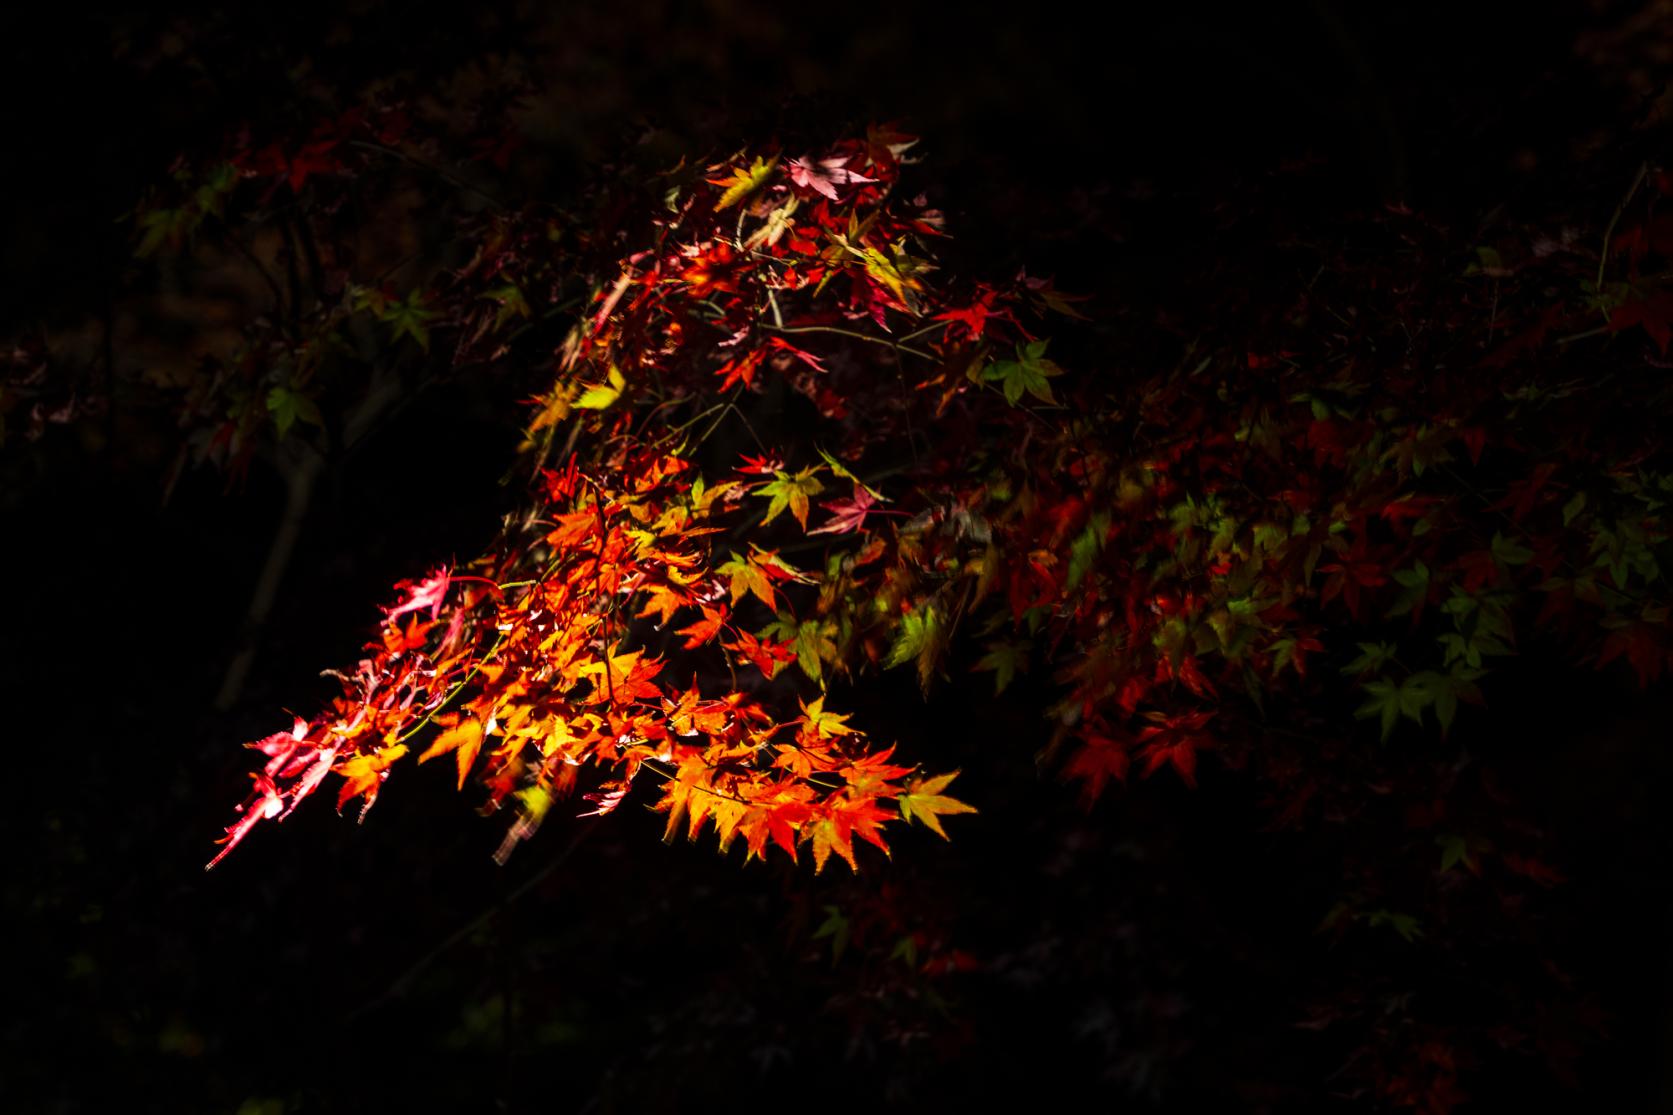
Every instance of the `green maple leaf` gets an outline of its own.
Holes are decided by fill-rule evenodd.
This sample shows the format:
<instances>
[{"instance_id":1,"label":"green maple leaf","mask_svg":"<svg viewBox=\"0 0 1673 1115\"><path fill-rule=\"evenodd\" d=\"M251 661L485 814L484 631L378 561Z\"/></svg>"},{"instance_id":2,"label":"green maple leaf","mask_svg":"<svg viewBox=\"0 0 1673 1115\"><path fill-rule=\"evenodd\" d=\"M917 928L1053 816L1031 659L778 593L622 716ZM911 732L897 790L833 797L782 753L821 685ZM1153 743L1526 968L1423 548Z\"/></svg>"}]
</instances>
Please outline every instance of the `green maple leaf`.
<instances>
[{"instance_id":1,"label":"green maple leaf","mask_svg":"<svg viewBox=\"0 0 1673 1115\"><path fill-rule=\"evenodd\" d=\"M1067 579L1065 587L1071 589L1077 586L1090 568L1097 555L1101 551L1111 520L1108 512L1098 512L1093 514L1089 523L1072 544Z\"/></svg>"},{"instance_id":2,"label":"green maple leaf","mask_svg":"<svg viewBox=\"0 0 1673 1115\"><path fill-rule=\"evenodd\" d=\"M1468 839L1454 834L1436 836L1436 843L1442 849L1440 869L1444 873L1461 864L1471 870L1475 870L1475 861L1471 854Z\"/></svg>"},{"instance_id":3,"label":"green maple leaf","mask_svg":"<svg viewBox=\"0 0 1673 1115\"><path fill-rule=\"evenodd\" d=\"M891 668L910 662L915 662L921 686L927 689L944 642L944 633L941 619L933 604L926 602L921 609L903 616L894 642L885 661L886 668Z\"/></svg>"},{"instance_id":4,"label":"green maple leaf","mask_svg":"<svg viewBox=\"0 0 1673 1115\"><path fill-rule=\"evenodd\" d=\"M1385 909L1380 909L1361 916L1365 918L1368 925L1374 928L1385 926L1392 929L1409 943L1422 936L1423 932L1417 919L1411 915Z\"/></svg>"},{"instance_id":5,"label":"green maple leaf","mask_svg":"<svg viewBox=\"0 0 1673 1115\"><path fill-rule=\"evenodd\" d=\"M1506 565L1518 565L1527 563L1534 555L1532 551L1496 532L1492 538L1491 549L1495 559Z\"/></svg>"},{"instance_id":6,"label":"green maple leaf","mask_svg":"<svg viewBox=\"0 0 1673 1115\"><path fill-rule=\"evenodd\" d=\"M1566 502L1562 510L1564 527L1569 526L1575 518L1583 512L1587 503L1587 494L1583 491L1577 493Z\"/></svg>"},{"instance_id":7,"label":"green maple leaf","mask_svg":"<svg viewBox=\"0 0 1673 1115\"><path fill-rule=\"evenodd\" d=\"M1040 340L1016 347L1016 359L996 362L984 369L982 376L985 381L998 383L1009 403L1015 407L1025 392L1048 404L1057 405L1048 379L1062 374L1062 369L1044 355L1050 340Z\"/></svg>"},{"instance_id":8,"label":"green maple leaf","mask_svg":"<svg viewBox=\"0 0 1673 1115\"><path fill-rule=\"evenodd\" d=\"M283 437L297 420L316 426L322 425L322 416L316 404L308 397L287 387L273 387L266 397L266 407L273 419L279 435Z\"/></svg>"},{"instance_id":9,"label":"green maple leaf","mask_svg":"<svg viewBox=\"0 0 1673 1115\"><path fill-rule=\"evenodd\" d=\"M1403 716L1421 725L1421 711L1435 701L1435 694L1431 687L1432 674L1416 674L1398 683L1383 677L1367 683L1363 686L1368 698L1355 713L1356 718L1363 719L1379 716L1381 724L1381 737L1384 742L1388 740L1398 719Z\"/></svg>"},{"instance_id":10,"label":"green maple leaf","mask_svg":"<svg viewBox=\"0 0 1673 1115\"><path fill-rule=\"evenodd\" d=\"M508 283L483 293L481 297L498 303L499 307L495 314L494 327L496 331L503 328L513 317L530 318L531 312L523 293L515 283Z\"/></svg>"},{"instance_id":11,"label":"green maple leaf","mask_svg":"<svg viewBox=\"0 0 1673 1115\"><path fill-rule=\"evenodd\" d=\"M194 224L191 214L183 209L155 209L144 214L138 221L143 234L135 251L136 257L143 258L154 253L165 244L173 245L179 242Z\"/></svg>"},{"instance_id":12,"label":"green maple leaf","mask_svg":"<svg viewBox=\"0 0 1673 1115\"><path fill-rule=\"evenodd\" d=\"M995 695L1003 693L1019 670L1027 672L1029 644L1003 642L990 644L989 652L981 658L973 669L977 671L991 671L995 673Z\"/></svg>"},{"instance_id":13,"label":"green maple leaf","mask_svg":"<svg viewBox=\"0 0 1673 1115\"><path fill-rule=\"evenodd\" d=\"M409 337L423 349L427 351L429 346L427 323L433 315L425 308L425 296L421 290L414 289L404 301L387 303L378 314L379 320L392 326L393 338L397 341L404 335Z\"/></svg>"},{"instance_id":14,"label":"green maple leaf","mask_svg":"<svg viewBox=\"0 0 1673 1115\"><path fill-rule=\"evenodd\" d=\"M823 485L816 475L818 465L802 470L793 477L781 471L775 473L775 479L762 484L753 494L770 499L767 513L763 521L763 525L771 523L787 506L805 532L810 497L823 491Z\"/></svg>"},{"instance_id":15,"label":"green maple leaf","mask_svg":"<svg viewBox=\"0 0 1673 1115\"><path fill-rule=\"evenodd\" d=\"M1362 653L1340 671L1344 674L1353 675L1368 673L1379 670L1396 655L1396 649L1393 644L1360 642L1357 645Z\"/></svg>"},{"instance_id":16,"label":"green maple leaf","mask_svg":"<svg viewBox=\"0 0 1673 1115\"><path fill-rule=\"evenodd\" d=\"M837 626L829 620L811 619L800 622L787 613L779 612L775 621L761 631L761 637L792 641L799 668L814 682L823 684L822 661L837 662L840 656L833 637Z\"/></svg>"},{"instance_id":17,"label":"green maple leaf","mask_svg":"<svg viewBox=\"0 0 1673 1115\"><path fill-rule=\"evenodd\" d=\"M1474 683L1483 676L1483 671L1467 668L1461 663L1453 663L1450 673L1444 674L1433 671L1421 671L1413 677L1432 697L1435 712L1444 737L1449 734L1460 699L1481 703L1480 689Z\"/></svg>"},{"instance_id":18,"label":"green maple leaf","mask_svg":"<svg viewBox=\"0 0 1673 1115\"><path fill-rule=\"evenodd\" d=\"M830 938L831 944L833 965L838 962L846 949L850 938L851 926L850 921L835 904L823 907L828 915L812 936L816 940Z\"/></svg>"},{"instance_id":19,"label":"green maple leaf","mask_svg":"<svg viewBox=\"0 0 1673 1115\"><path fill-rule=\"evenodd\" d=\"M1398 597L1386 612L1385 617L1391 618L1411 612L1427 597L1431 580L1430 569L1419 559L1411 570L1396 570L1392 575L1395 581L1401 586L1402 590Z\"/></svg>"}]
</instances>

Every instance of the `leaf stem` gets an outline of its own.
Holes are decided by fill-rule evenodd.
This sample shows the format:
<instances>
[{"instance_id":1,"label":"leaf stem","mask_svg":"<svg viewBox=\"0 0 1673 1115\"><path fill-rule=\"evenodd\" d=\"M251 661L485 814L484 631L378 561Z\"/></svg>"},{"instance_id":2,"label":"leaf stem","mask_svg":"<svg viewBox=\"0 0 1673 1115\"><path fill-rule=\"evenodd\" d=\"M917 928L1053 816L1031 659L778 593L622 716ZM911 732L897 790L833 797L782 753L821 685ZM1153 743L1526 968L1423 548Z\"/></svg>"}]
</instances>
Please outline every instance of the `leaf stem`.
<instances>
[{"instance_id":1,"label":"leaf stem","mask_svg":"<svg viewBox=\"0 0 1673 1115\"><path fill-rule=\"evenodd\" d=\"M834 326L815 325L809 326L788 326L782 327L763 324L759 327L771 332L786 334L810 334L823 333L843 336L890 348L899 352L904 352L929 360L935 360L934 355L924 350L910 347L892 340Z\"/></svg>"}]
</instances>

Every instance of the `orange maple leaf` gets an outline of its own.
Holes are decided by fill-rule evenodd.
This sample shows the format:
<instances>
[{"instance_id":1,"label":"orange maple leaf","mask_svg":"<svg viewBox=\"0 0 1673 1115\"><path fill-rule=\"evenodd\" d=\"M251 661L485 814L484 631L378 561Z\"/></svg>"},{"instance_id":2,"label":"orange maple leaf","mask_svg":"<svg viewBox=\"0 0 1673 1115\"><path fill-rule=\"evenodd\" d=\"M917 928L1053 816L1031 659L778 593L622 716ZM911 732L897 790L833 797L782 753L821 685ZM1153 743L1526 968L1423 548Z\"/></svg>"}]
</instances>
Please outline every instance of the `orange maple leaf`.
<instances>
[{"instance_id":1,"label":"orange maple leaf","mask_svg":"<svg viewBox=\"0 0 1673 1115\"><path fill-rule=\"evenodd\" d=\"M418 758L420 764L450 751L455 753L458 772L458 787L462 789L466 777L478 754L484 735L484 724L474 717L467 717L458 724L440 734Z\"/></svg>"}]
</instances>

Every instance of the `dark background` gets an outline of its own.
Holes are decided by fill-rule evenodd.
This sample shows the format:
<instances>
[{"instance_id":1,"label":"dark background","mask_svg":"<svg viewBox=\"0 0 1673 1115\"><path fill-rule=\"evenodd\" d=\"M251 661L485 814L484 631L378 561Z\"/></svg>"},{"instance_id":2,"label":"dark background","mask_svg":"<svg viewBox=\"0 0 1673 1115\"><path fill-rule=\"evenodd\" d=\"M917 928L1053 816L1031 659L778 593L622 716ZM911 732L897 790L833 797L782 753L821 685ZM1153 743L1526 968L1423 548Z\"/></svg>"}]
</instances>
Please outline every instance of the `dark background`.
<instances>
[{"instance_id":1,"label":"dark background","mask_svg":"<svg viewBox=\"0 0 1673 1115\"><path fill-rule=\"evenodd\" d=\"M862 885L659 842L660 820L630 811L601 823L554 820L502 870L488 860L501 833L431 768L400 773L363 827L316 802L206 876L200 868L244 787L249 754L238 747L328 694L319 669L353 661L390 583L485 543L501 512L517 417L466 382L431 390L335 472L311 513L245 694L228 713L211 706L284 496L260 467L231 495L210 471L191 472L162 506L167 429L125 424L116 443L44 442L6 476L0 706L4 711L7 959L0 1098L13 1111L629 1110L735 1104L961 1103L1088 1091L1104 1106L1305 1110L1335 1106L1349 1046L1296 1028L1296 996L1365 965L1409 963L1398 954L1337 953L1312 933L1330 902L1332 857L1300 835L1266 833L1256 793L1224 772L1193 793L1157 780L1082 812L1073 793L1034 768L1041 735L1028 692L996 704L982 679L953 685L928 704L891 677L843 699L914 755L967 767L965 796L983 807L946 844L913 832L875 878L909 891L984 966L896 1002L856 1001L858 977L809 936L830 903L855 908ZM518 53L551 90L551 126L527 155L529 183L560 195L625 133L652 124L699 157L766 134L834 135L872 119L899 119L920 135L964 265L1003 275L1025 262L1129 321L1256 314L1271 229L1327 231L1394 201L1464 225L1501 210L1560 211L1594 227L1652 140L1627 123L1662 91L1656 52L1626 33L1642 5L1317 4L1115 6L1097 27L1057 6L625 4L433 14L373 3L318 17L284 4L179 17L63 6L5 17L3 328L72 328L122 296L132 240L118 220L181 152L285 104L288 75L302 60L351 84L394 67L442 71L480 53ZM1660 807L1671 785L1657 708L1603 682L1560 709L1536 700L1548 678L1522 677L1493 729L1521 747L1509 768L1557 834L1570 880L1548 945L1609 1020L1610 1041L1587 1048L1567 1089L1513 1059L1477 1066L1471 1111L1602 1103L1617 1111L1667 1106L1669 843ZM150 58L173 25L187 55Z\"/></svg>"}]
</instances>

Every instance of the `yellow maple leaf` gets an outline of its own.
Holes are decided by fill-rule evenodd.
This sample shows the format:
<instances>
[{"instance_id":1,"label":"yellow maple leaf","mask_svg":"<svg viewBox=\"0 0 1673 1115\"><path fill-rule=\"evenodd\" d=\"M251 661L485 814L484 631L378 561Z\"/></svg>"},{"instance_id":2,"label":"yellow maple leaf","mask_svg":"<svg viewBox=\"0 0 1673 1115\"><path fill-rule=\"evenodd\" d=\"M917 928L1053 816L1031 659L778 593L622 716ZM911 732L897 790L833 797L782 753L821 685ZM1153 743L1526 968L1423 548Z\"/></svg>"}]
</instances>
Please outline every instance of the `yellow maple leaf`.
<instances>
[{"instance_id":1,"label":"yellow maple leaf","mask_svg":"<svg viewBox=\"0 0 1673 1115\"><path fill-rule=\"evenodd\" d=\"M949 839L940 822L939 816L966 813L977 813L975 809L967 804L942 795L941 791L960 773L956 771L927 779L914 779L907 784L907 792L900 794L897 800L902 817L908 821L918 820L945 839Z\"/></svg>"},{"instance_id":2,"label":"yellow maple leaf","mask_svg":"<svg viewBox=\"0 0 1673 1115\"><path fill-rule=\"evenodd\" d=\"M731 174L728 178L707 180L712 184L726 187L715 207L717 211L730 207L758 190L766 181L779 162L776 155L768 159L756 158L747 170L730 166Z\"/></svg>"},{"instance_id":3,"label":"yellow maple leaf","mask_svg":"<svg viewBox=\"0 0 1673 1115\"><path fill-rule=\"evenodd\" d=\"M334 769L346 780L339 793L339 808L354 797L364 795L368 796L368 806L389 766L407 753L408 749L405 744L398 744L375 753L355 755Z\"/></svg>"},{"instance_id":4,"label":"yellow maple leaf","mask_svg":"<svg viewBox=\"0 0 1673 1115\"><path fill-rule=\"evenodd\" d=\"M625 386L625 379L620 370L612 363L608 370L607 380L605 384L590 385L573 404L573 408L601 410L607 408L616 402Z\"/></svg>"}]
</instances>

